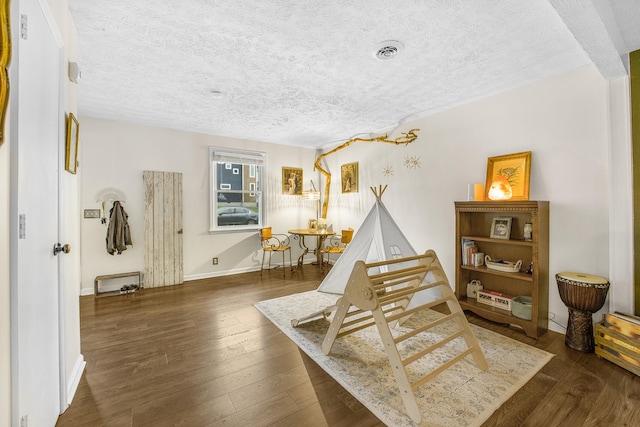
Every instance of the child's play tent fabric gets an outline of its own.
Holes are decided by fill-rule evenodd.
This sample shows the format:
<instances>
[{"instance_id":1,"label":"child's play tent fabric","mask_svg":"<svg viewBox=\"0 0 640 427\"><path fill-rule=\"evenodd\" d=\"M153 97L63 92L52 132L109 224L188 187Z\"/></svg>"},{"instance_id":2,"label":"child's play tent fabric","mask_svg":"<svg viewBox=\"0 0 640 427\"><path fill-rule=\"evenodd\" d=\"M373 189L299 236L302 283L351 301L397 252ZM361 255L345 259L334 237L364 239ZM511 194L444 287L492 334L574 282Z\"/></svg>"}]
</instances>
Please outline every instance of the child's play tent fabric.
<instances>
[{"instance_id":1,"label":"child's play tent fabric","mask_svg":"<svg viewBox=\"0 0 640 427\"><path fill-rule=\"evenodd\" d=\"M376 193L376 202L344 252L338 259L319 286L318 291L343 295L348 280L356 261L362 260L366 263L389 260L398 258L418 255L393 219L381 200L381 194ZM425 297L432 299L439 296L439 290L423 291L424 296L420 295L420 301ZM393 264L393 269L405 268L404 263Z\"/></svg>"}]
</instances>

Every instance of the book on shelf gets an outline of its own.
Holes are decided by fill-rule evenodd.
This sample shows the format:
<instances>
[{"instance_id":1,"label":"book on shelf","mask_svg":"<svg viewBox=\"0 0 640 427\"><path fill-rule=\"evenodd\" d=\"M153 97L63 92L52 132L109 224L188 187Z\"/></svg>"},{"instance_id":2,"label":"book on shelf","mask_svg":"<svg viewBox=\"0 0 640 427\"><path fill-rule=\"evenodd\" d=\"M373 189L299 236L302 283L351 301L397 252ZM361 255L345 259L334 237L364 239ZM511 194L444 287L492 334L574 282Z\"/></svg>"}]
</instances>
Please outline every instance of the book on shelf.
<instances>
[{"instance_id":1,"label":"book on shelf","mask_svg":"<svg viewBox=\"0 0 640 427\"><path fill-rule=\"evenodd\" d=\"M462 239L461 244L461 249L462 265L467 266L471 265L471 254L478 252L478 248L476 246L474 241L469 239Z\"/></svg>"}]
</instances>

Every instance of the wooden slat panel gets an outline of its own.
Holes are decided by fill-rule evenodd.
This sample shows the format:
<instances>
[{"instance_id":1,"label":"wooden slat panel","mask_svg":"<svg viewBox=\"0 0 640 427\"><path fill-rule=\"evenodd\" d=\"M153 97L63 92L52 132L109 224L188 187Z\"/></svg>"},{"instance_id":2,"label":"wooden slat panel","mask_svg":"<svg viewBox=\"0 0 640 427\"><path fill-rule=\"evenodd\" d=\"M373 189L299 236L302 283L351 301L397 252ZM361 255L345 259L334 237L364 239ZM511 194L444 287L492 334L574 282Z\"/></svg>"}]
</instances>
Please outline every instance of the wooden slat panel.
<instances>
[{"instance_id":1,"label":"wooden slat panel","mask_svg":"<svg viewBox=\"0 0 640 427\"><path fill-rule=\"evenodd\" d=\"M174 284L174 243L175 229L173 204L174 200L173 183L173 174L169 172L163 172L163 198L162 202L163 220L163 238L164 248L162 260L163 278L163 285L170 285Z\"/></svg>"},{"instance_id":2,"label":"wooden slat panel","mask_svg":"<svg viewBox=\"0 0 640 427\"><path fill-rule=\"evenodd\" d=\"M154 282L154 287L160 285L164 284L164 271L163 267L164 253L164 243L163 238L164 234L163 230L164 224L163 213L163 199L164 195L163 172L154 172L154 221L153 244L154 249L153 254Z\"/></svg>"},{"instance_id":3,"label":"wooden slat panel","mask_svg":"<svg viewBox=\"0 0 640 427\"><path fill-rule=\"evenodd\" d=\"M144 287L153 287L154 280L153 257L153 222L154 218L153 211L153 177L153 172L149 171L143 171L143 180L145 193L144 206L144 274L143 279Z\"/></svg>"}]
</instances>

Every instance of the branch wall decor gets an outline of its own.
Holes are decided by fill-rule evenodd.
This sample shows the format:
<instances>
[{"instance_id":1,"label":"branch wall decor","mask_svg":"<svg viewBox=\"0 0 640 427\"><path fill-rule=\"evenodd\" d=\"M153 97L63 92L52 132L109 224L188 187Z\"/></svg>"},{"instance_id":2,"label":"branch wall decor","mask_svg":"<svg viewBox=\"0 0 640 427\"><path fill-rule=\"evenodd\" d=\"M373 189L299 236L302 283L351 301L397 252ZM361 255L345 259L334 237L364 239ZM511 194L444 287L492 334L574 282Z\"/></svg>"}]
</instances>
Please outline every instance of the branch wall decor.
<instances>
[{"instance_id":1,"label":"branch wall decor","mask_svg":"<svg viewBox=\"0 0 640 427\"><path fill-rule=\"evenodd\" d=\"M331 173L320 166L320 161L324 158L338 151L343 149L356 142L377 142L388 143L398 145L408 145L417 139L416 131L417 133L421 129L412 129L405 133L403 131L401 136L393 140L388 139L388 135L384 135L374 138L354 138L331 150L318 156L314 164L314 168L318 170L325 178L326 182L324 190L324 198L322 204L322 210L321 217L326 219L331 181Z\"/></svg>"}]
</instances>

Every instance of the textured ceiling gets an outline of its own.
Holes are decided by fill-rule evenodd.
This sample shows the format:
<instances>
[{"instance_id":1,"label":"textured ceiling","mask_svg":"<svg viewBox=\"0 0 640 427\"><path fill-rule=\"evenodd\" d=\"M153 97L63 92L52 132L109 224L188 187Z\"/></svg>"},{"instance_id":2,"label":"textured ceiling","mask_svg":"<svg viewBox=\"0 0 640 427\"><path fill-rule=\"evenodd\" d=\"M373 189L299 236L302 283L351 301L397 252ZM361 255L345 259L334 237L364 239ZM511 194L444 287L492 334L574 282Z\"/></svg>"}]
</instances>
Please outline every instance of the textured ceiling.
<instances>
[{"instance_id":1,"label":"textured ceiling","mask_svg":"<svg viewBox=\"0 0 640 427\"><path fill-rule=\"evenodd\" d=\"M560 0L497 1L493 0L390 0L314 1L184 0L180 2L162 2L147 0L68 0L79 38L79 62L82 75L78 90L79 115L241 138L315 148L331 145L357 135L381 132L396 127L399 123L593 63L607 80L626 74L619 55L640 48L640 0ZM378 60L374 54L385 40L398 40L405 46L394 59Z\"/></svg>"}]
</instances>

